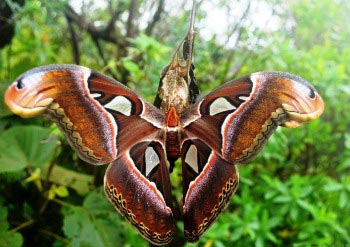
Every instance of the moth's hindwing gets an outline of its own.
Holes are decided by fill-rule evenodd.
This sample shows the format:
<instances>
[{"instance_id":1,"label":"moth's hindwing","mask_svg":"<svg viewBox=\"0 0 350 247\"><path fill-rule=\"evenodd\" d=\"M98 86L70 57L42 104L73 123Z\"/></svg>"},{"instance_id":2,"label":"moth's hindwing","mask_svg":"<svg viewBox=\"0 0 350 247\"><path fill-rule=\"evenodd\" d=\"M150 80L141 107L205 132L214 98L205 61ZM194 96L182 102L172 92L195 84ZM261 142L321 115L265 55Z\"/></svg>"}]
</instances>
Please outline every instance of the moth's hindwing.
<instances>
[{"instance_id":1,"label":"moth's hindwing","mask_svg":"<svg viewBox=\"0 0 350 247\"><path fill-rule=\"evenodd\" d=\"M194 242L198 240L202 235L217 218L221 212L225 209L229 202L231 197L235 192L238 186L239 180L239 175L236 166L229 163L222 158L199 140L189 140L184 143L182 153L183 187L184 194L183 211L185 236L189 241Z\"/></svg>"},{"instance_id":2,"label":"moth's hindwing","mask_svg":"<svg viewBox=\"0 0 350 247\"><path fill-rule=\"evenodd\" d=\"M108 167L105 177L105 191L108 198L115 207L141 234L145 238L152 243L158 245L169 243L173 238L175 226L171 206L171 192L169 175L163 146L157 142L143 142L135 145L127 152L121 156Z\"/></svg>"}]
</instances>

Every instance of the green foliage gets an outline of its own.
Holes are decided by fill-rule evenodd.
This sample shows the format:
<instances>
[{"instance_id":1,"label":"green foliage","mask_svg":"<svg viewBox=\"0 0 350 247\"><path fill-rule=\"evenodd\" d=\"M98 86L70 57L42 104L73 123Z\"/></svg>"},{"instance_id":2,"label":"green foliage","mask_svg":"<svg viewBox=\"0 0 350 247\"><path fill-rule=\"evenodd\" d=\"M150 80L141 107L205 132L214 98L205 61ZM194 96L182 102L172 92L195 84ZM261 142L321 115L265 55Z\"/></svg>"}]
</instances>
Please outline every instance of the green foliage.
<instances>
[{"instance_id":1,"label":"green foliage","mask_svg":"<svg viewBox=\"0 0 350 247\"><path fill-rule=\"evenodd\" d=\"M234 242L234 246L347 246L350 242L349 229L345 226L349 226L350 220L343 216L349 214L350 206L343 202L335 202L336 194L328 192L342 191L349 197L349 182L344 182L345 186L341 185L331 178L325 179L324 175L307 176L293 175L283 180L277 177L272 177L263 165L255 164L255 167L241 167L240 172L242 178L238 194L233 197L230 207L218 221L196 245L188 244L188 246L202 246L212 243L208 246L231 246Z\"/></svg>"},{"instance_id":2,"label":"green foliage","mask_svg":"<svg viewBox=\"0 0 350 247\"><path fill-rule=\"evenodd\" d=\"M17 232L13 231L9 231L9 223L7 222L8 210L7 208L0 204L0 246L9 246L18 247L22 246L23 242L23 238L21 234Z\"/></svg>"},{"instance_id":3,"label":"green foliage","mask_svg":"<svg viewBox=\"0 0 350 247\"><path fill-rule=\"evenodd\" d=\"M50 129L37 126L15 126L5 131L0 134L0 173L15 171L29 167L42 167L48 164L52 160L57 144L57 139L49 136Z\"/></svg>"},{"instance_id":4,"label":"green foliage","mask_svg":"<svg viewBox=\"0 0 350 247\"><path fill-rule=\"evenodd\" d=\"M198 29L195 47L195 72L198 84L204 93L232 78L262 70L281 70L297 74L305 78L315 86L325 100L325 112L321 118L297 129L278 129L259 156L249 166L240 166L240 185L228 208L198 243L185 246L349 246L350 242L350 148L350 66L348 15L350 9L348 1L313 0L273 1L261 1L273 7L279 15L280 28L276 31L254 29L250 26L252 15L247 17L240 30L241 39L234 48L222 42L225 38L214 36L204 39ZM26 2L22 8L13 4L16 33L11 44L0 51L0 246L144 246L148 245L128 223L119 215L106 199L102 188L104 167L92 167L79 160L56 127L41 118L23 120L11 114L2 100L5 89L19 74L33 67L51 63L73 63L69 31L63 10L66 1L45 1L35 0ZM114 44L100 42L106 57L102 59L92 38L82 30L80 34L81 64L107 74L111 72L118 77L127 74L128 86L152 102L158 86L160 71L172 59L170 45L175 46L185 34L187 13L179 9L180 15L167 15L159 24L151 36L141 32L136 37L126 40L131 45L123 52ZM96 7L87 13L91 19L106 22L110 13L106 8ZM172 176L175 197L180 198L181 171L177 165ZM117 34L126 33L125 15L117 23ZM205 21L206 12L200 9L197 14ZM231 1L220 1L228 9L231 5ZM146 9L147 1L140 1L141 8ZM197 26L206 29L206 23ZM118 54L122 54L119 60L114 59ZM119 1L110 1L119 6Z\"/></svg>"},{"instance_id":5,"label":"green foliage","mask_svg":"<svg viewBox=\"0 0 350 247\"><path fill-rule=\"evenodd\" d=\"M3 99L4 97L4 93L8 85L2 84L0 84L0 98L1 96L0 105L0 117L4 117L7 116L12 115L12 114L8 108L6 107Z\"/></svg>"},{"instance_id":6,"label":"green foliage","mask_svg":"<svg viewBox=\"0 0 350 247\"><path fill-rule=\"evenodd\" d=\"M73 246L82 246L101 247L108 246L112 247L117 245L124 246L130 245L131 246L147 246L145 243L141 245L142 239L136 232L130 230L130 226L123 220L119 214L116 214L115 210L112 206L106 199L102 188L90 192L87 196L86 196L82 205L80 206L71 206L63 208L62 212L64 217L63 226L63 232L72 245ZM129 229L127 235L123 234L119 229Z\"/></svg>"},{"instance_id":7,"label":"green foliage","mask_svg":"<svg viewBox=\"0 0 350 247\"><path fill-rule=\"evenodd\" d=\"M171 48L162 44L158 42L153 38L142 33L137 37L129 41L134 45L128 49L131 55L122 59L123 65L131 74L130 80L137 85L131 85L131 87L135 87L135 90L139 90L142 95L150 96L154 97L153 95L156 91L158 87L158 83L153 83L159 81L160 72L165 65L170 62L170 54ZM137 57L141 63L135 63L133 60L134 57ZM149 99L151 101L153 100Z\"/></svg>"}]
</instances>

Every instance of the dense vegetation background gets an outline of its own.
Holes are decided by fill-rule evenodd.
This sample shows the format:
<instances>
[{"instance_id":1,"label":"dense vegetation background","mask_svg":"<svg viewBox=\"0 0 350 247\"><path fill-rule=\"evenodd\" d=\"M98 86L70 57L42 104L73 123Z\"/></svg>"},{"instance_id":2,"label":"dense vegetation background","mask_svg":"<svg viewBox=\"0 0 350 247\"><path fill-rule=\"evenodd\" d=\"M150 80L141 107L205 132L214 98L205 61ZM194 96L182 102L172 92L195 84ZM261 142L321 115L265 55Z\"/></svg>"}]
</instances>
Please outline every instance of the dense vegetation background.
<instances>
[{"instance_id":1,"label":"dense vegetation background","mask_svg":"<svg viewBox=\"0 0 350 247\"><path fill-rule=\"evenodd\" d=\"M318 89L325 102L325 112L320 119L294 129L279 128L259 156L248 165L240 167L240 187L226 211L197 244L185 244L192 246L350 246L350 236L350 72L350 5L348 0L296 0L286 1L270 0L232 1L200 1L197 13L195 55L196 77L203 94L230 79L261 70L280 70L297 74L307 79ZM78 159L54 124L45 118L23 119L11 114L3 103L3 91L19 74L33 67L53 63L78 63L116 78L130 87L152 102L158 85L160 71L169 61L174 47L186 33L191 2L184 1L86 0L79 4L74 1L51 1L39 0L27 1L5 0L0 3L0 173L0 246L120 246L144 246L148 245L108 203L101 186L105 167L93 167ZM180 194L179 165L172 176L176 195Z\"/></svg>"}]
</instances>

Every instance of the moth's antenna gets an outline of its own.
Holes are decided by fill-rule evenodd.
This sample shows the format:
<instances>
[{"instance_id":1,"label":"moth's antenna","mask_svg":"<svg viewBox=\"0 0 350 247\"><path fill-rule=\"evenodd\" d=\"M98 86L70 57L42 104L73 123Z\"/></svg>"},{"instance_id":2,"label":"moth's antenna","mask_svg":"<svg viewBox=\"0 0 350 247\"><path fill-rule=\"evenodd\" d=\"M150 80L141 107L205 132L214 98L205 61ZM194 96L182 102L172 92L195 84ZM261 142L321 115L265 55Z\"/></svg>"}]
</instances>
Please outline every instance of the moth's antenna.
<instances>
[{"instance_id":1,"label":"moth's antenna","mask_svg":"<svg viewBox=\"0 0 350 247\"><path fill-rule=\"evenodd\" d=\"M194 23L196 8L196 1L194 0L193 1L191 14L190 21L190 32L194 33Z\"/></svg>"},{"instance_id":2,"label":"moth's antenna","mask_svg":"<svg viewBox=\"0 0 350 247\"><path fill-rule=\"evenodd\" d=\"M191 12L189 28L187 34L177 47L169 65L164 68L161 73L161 78L154 105L160 108L164 112L168 112L170 108L176 104L176 111L181 112L191 104L195 103L196 98L199 93L198 87L196 84L196 80L194 75L193 54L194 39L195 35L194 28L196 1L194 0ZM183 97L181 101L177 100L173 101L180 94L178 93L182 90L189 93L184 94L179 98ZM170 172L175 163L169 160L171 164L170 167ZM165 99L164 92L165 92L170 99Z\"/></svg>"},{"instance_id":3,"label":"moth's antenna","mask_svg":"<svg viewBox=\"0 0 350 247\"><path fill-rule=\"evenodd\" d=\"M191 12L189 29L187 34L183 42L183 58L185 59L186 63L186 67L187 75L185 78L186 81L189 89L189 100L190 104L194 104L199 93L199 91L198 87L196 83L196 79L194 73L194 67L193 54L194 42L195 36L194 25L196 10L196 0L193 0L193 3Z\"/></svg>"},{"instance_id":4,"label":"moth's antenna","mask_svg":"<svg viewBox=\"0 0 350 247\"><path fill-rule=\"evenodd\" d=\"M183 49L183 56L185 60L190 59L189 63L190 65L192 61L192 57L194 42L195 33L194 28L195 15L196 9L196 2L197 1L193 0L193 3L191 12L189 29L187 34L184 40Z\"/></svg>"}]
</instances>

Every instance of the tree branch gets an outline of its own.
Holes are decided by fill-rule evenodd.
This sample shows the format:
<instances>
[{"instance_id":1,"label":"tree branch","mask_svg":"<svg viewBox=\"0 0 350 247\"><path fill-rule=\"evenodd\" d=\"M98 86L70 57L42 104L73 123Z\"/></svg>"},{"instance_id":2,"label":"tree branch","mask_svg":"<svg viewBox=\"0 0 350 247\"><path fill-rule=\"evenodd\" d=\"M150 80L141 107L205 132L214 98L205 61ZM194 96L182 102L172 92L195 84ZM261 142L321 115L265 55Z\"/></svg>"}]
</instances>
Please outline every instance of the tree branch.
<instances>
[{"instance_id":1,"label":"tree branch","mask_svg":"<svg viewBox=\"0 0 350 247\"><path fill-rule=\"evenodd\" d=\"M74 60L75 64L80 64L80 55L78 43L78 39L76 33L72 24L72 21L70 17L65 13L65 16L68 24L68 28L70 33L70 37L72 46Z\"/></svg>"},{"instance_id":2,"label":"tree branch","mask_svg":"<svg viewBox=\"0 0 350 247\"><path fill-rule=\"evenodd\" d=\"M105 57L102 49L100 44L100 40L112 43L117 45L121 51L126 50L126 37L117 37L115 30L115 23L119 18L125 7L122 3L113 13L108 23L105 28L100 29L96 28L93 24L85 20L82 15L80 15L74 11L74 10L70 5L66 4L65 9L65 15L67 19L69 29L71 33L73 52L75 63L80 64L80 56L77 36L73 26L74 23L80 30L84 30L90 35L104 64L106 66L108 62ZM117 79L116 75L108 68L108 72L116 79ZM125 55L124 52L121 53Z\"/></svg>"},{"instance_id":3,"label":"tree branch","mask_svg":"<svg viewBox=\"0 0 350 247\"><path fill-rule=\"evenodd\" d=\"M239 20L233 27L228 34L226 40L224 44L227 46L232 37L235 33L237 33L237 37L236 39L233 47L237 47L238 42L239 43L242 33L242 23L246 18L249 12L251 6L251 2L249 2L246 8L241 16ZM227 62L222 74L223 74L223 81L226 81L227 79L228 73L231 67L232 61L234 57L236 54L235 49L229 53L227 58L226 59ZM244 64L247 59L247 57L246 57L241 61L244 62ZM244 66L243 65L241 62L240 67ZM235 74L237 73L236 71Z\"/></svg>"},{"instance_id":4,"label":"tree branch","mask_svg":"<svg viewBox=\"0 0 350 247\"><path fill-rule=\"evenodd\" d=\"M114 24L119 17L122 11L123 11L124 5L120 5L116 10L112 16L108 24L104 29L100 29L96 28L93 24L86 21L83 17L76 13L72 7L68 4L66 4L65 9L65 15L81 29L87 31L91 36L108 42L115 43L118 45L123 44L119 36L118 39L115 35L115 26Z\"/></svg>"},{"instance_id":5,"label":"tree branch","mask_svg":"<svg viewBox=\"0 0 350 247\"><path fill-rule=\"evenodd\" d=\"M150 36L151 35L156 23L160 20L160 17L161 15L164 11L164 0L160 0L156 11L154 15L153 16L152 20L148 23L147 28L145 30L146 35Z\"/></svg>"},{"instance_id":6,"label":"tree branch","mask_svg":"<svg viewBox=\"0 0 350 247\"><path fill-rule=\"evenodd\" d=\"M128 38L132 38L136 37L137 33L137 26L135 25L138 15L137 10L138 12L138 1L136 0L131 0L131 2L129 8L129 15L127 23L127 28L126 37Z\"/></svg>"}]
</instances>

